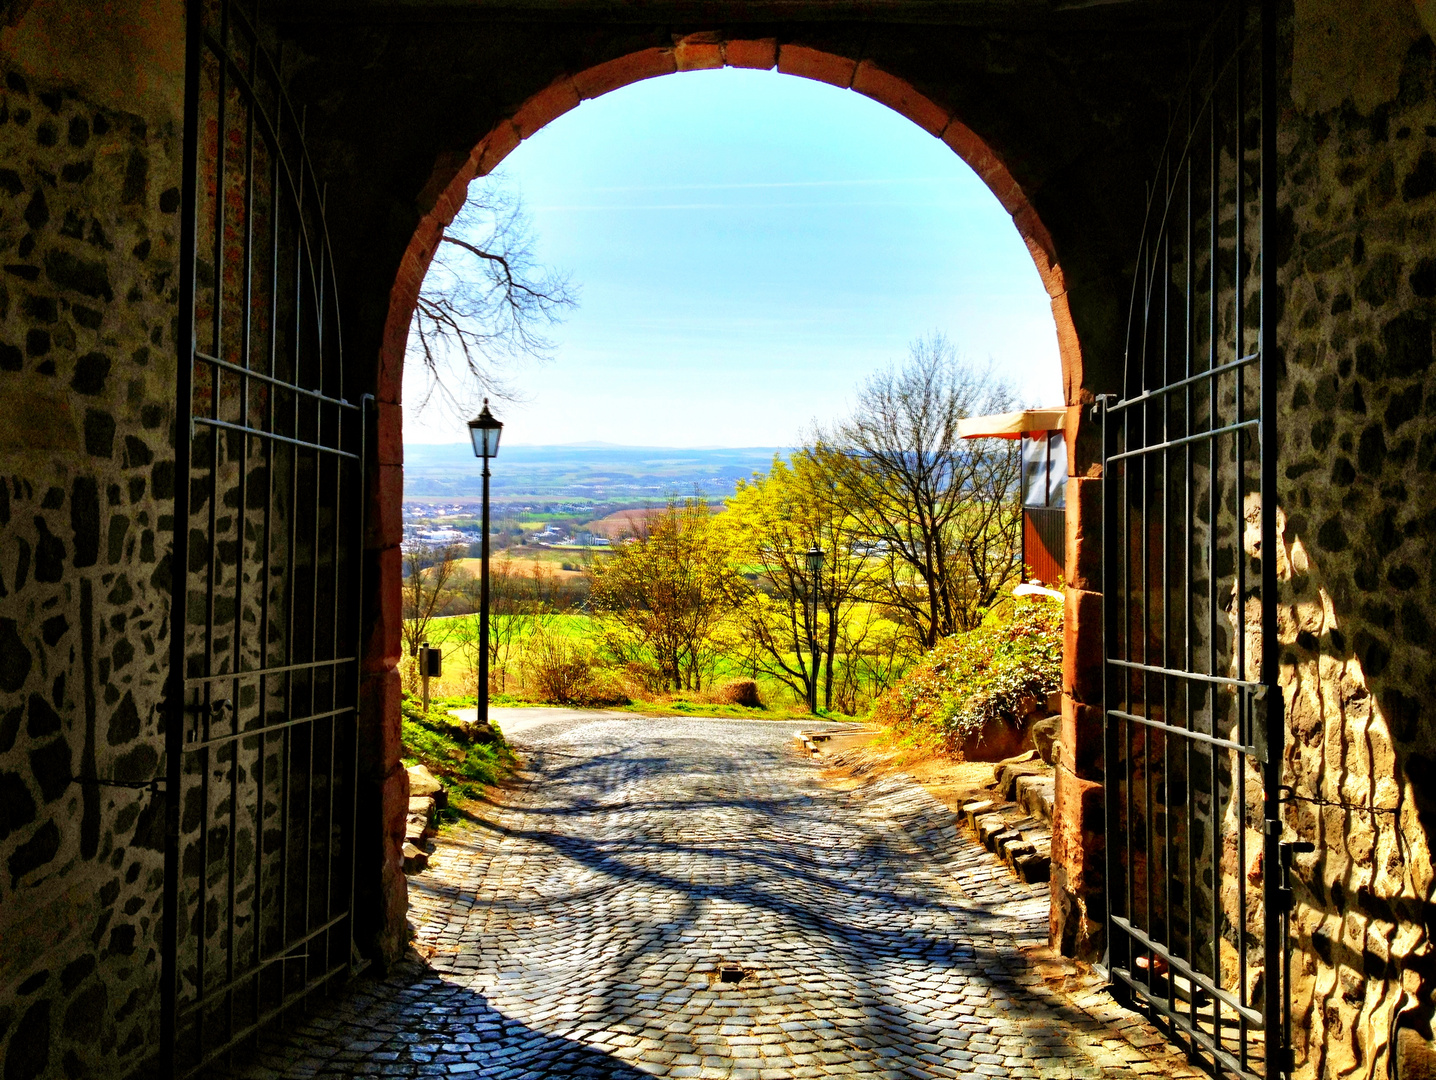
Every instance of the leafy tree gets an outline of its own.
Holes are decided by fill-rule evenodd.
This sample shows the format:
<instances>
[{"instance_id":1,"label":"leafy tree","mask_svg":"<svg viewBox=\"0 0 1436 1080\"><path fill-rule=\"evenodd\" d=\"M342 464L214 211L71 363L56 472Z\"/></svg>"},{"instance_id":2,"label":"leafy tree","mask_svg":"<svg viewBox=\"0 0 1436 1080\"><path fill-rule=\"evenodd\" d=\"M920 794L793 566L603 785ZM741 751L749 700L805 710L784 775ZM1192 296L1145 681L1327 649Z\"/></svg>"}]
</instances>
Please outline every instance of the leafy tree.
<instances>
[{"instance_id":1,"label":"leafy tree","mask_svg":"<svg viewBox=\"0 0 1436 1080\"><path fill-rule=\"evenodd\" d=\"M721 521L731 540L735 560L752 573L753 581L735 576L734 610L745 635L755 647L755 667L786 684L805 700L814 686L821 686L824 707L833 708L835 674L840 646L854 644L846 627L861 599L869 572L861 535L837 494L837 479L813 453L799 450L788 465L776 456L768 472L740 484ZM822 568L815 583L807 567L807 550L816 547L824 554ZM815 651L819 658L816 670L810 659ZM816 610L811 600L816 586Z\"/></svg>"},{"instance_id":2,"label":"leafy tree","mask_svg":"<svg viewBox=\"0 0 1436 1080\"><path fill-rule=\"evenodd\" d=\"M992 373L964 363L941 333L913 342L906 364L874 374L860 390L852 416L827 431L819 431L812 452L836 478L837 497L884 559L873 597L901 615L919 645L925 650L944 637L976 626L1001 589L1019 574L1020 457L1015 440L960 440L957 429L959 419L1013 408L1011 389Z\"/></svg>"},{"instance_id":3,"label":"leafy tree","mask_svg":"<svg viewBox=\"0 0 1436 1080\"><path fill-rule=\"evenodd\" d=\"M658 688L700 690L725 644L724 621L730 610L734 587L726 547L703 498L670 501L664 512L634 521L634 535L620 538L606 558L594 561L588 572L591 581L590 604L603 621L605 646L616 658Z\"/></svg>"},{"instance_id":4,"label":"leafy tree","mask_svg":"<svg viewBox=\"0 0 1436 1080\"><path fill-rule=\"evenodd\" d=\"M536 239L518 194L497 174L471 184L465 205L442 236L422 286L411 325L408 352L428 373L428 387L419 404L422 409L436 391L457 413L470 414L481 395L510 396L501 369L515 361L549 359L554 344L542 333L576 303L575 290L563 274L540 266L536 254Z\"/></svg>"}]
</instances>

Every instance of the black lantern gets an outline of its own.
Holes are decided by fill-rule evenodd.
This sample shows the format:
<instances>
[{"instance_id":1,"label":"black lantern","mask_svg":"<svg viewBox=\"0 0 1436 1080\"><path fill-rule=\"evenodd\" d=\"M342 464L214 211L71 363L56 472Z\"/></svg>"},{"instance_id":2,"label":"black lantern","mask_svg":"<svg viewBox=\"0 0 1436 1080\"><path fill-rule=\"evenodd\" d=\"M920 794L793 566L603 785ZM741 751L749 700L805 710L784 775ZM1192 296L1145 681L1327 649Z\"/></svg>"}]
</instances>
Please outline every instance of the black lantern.
<instances>
[{"instance_id":1,"label":"black lantern","mask_svg":"<svg viewBox=\"0 0 1436 1080\"><path fill-rule=\"evenodd\" d=\"M501 432L504 425L492 415L488 407L488 399L484 398L482 411L478 417L468 422L475 455L486 460L497 456Z\"/></svg>"},{"instance_id":2,"label":"black lantern","mask_svg":"<svg viewBox=\"0 0 1436 1080\"><path fill-rule=\"evenodd\" d=\"M824 557L822 551L818 547L814 546L809 549L806 553L806 561L808 573L815 578L820 574L822 567Z\"/></svg>"}]
</instances>

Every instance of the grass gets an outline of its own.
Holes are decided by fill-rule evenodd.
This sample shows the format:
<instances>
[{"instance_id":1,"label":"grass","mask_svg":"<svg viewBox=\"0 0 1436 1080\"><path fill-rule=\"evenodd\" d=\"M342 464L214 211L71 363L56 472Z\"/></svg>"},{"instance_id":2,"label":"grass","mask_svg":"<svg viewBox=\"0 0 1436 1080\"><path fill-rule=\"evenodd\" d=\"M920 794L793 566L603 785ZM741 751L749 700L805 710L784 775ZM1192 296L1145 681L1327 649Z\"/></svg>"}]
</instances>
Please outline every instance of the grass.
<instances>
[{"instance_id":1,"label":"grass","mask_svg":"<svg viewBox=\"0 0 1436 1080\"><path fill-rule=\"evenodd\" d=\"M502 735L495 730L494 738L475 737L473 731L449 713L450 708L463 707L452 699L431 702L429 711L424 713L419 699L406 696L401 705L402 761L407 766L423 764L451 794L470 799L479 795L484 787L498 781L513 763L513 755Z\"/></svg>"},{"instance_id":2,"label":"grass","mask_svg":"<svg viewBox=\"0 0 1436 1080\"><path fill-rule=\"evenodd\" d=\"M708 692L673 692L655 695L651 700L638 700L629 705L605 706L646 715L739 716L788 720L800 719L811 720L813 716L791 687L778 678L760 672L755 679L751 668L730 657L719 657L707 686L709 692L736 680L754 680L765 707L761 709L703 701ZM545 615L545 625L548 633L597 650L600 633L599 621L593 616L579 613ZM475 673L462 667L461 653L451 647L446 647L444 661L446 673L442 681L443 688L470 687L475 683ZM436 645L444 642L446 623L472 616L450 616L436 619L430 625L429 637ZM518 686L522 644L517 642L511 654L508 683L511 690ZM542 705L515 694L501 699L500 695L490 696L491 703L518 706ZM505 616L491 616L496 625L501 625ZM832 718L845 717L842 713L833 712ZM466 704L474 705L471 692Z\"/></svg>"}]
</instances>

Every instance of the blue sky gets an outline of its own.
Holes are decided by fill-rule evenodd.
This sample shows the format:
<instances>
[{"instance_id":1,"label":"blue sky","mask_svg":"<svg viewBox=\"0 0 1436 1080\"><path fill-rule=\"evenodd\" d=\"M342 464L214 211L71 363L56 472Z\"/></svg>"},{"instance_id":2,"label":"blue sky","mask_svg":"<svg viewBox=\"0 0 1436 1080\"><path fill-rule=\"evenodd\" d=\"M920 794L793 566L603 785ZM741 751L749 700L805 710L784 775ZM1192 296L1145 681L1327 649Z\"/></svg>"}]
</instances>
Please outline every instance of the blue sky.
<instances>
[{"instance_id":1,"label":"blue sky","mask_svg":"<svg viewBox=\"0 0 1436 1080\"><path fill-rule=\"evenodd\" d=\"M940 329L972 360L994 362L1028 405L1061 404L1057 342L1046 293L1010 218L975 174L941 142L885 107L852 91L774 73L727 69L675 74L626 87L571 110L526 141L500 166L507 182L520 190L534 224L541 261L569 272L581 302L551 335L558 345L554 362L508 373L522 401L494 403L512 443L549 444L588 441L667 446L787 446L814 420L833 420L850 407L855 387L871 371L903 357L912 338ZM463 441L463 424L436 401L419 415L406 410L406 443ZM416 401L422 385L409 379L404 398Z\"/></svg>"}]
</instances>

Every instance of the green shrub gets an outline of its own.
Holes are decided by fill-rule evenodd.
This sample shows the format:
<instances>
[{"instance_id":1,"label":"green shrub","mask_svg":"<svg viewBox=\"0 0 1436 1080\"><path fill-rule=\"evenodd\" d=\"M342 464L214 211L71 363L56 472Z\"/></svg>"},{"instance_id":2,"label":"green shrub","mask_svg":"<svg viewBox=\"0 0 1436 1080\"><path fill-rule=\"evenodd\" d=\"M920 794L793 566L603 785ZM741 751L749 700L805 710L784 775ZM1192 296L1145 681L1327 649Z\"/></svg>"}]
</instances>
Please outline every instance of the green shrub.
<instances>
[{"instance_id":1,"label":"green shrub","mask_svg":"<svg viewBox=\"0 0 1436 1080\"><path fill-rule=\"evenodd\" d=\"M975 629L943 639L894 687L882 695L873 708L873 721L928 737L937 736L950 750L995 718L1017 725L1026 699L1043 697L1061 687L1063 609L1048 599L1012 599Z\"/></svg>"}]
</instances>

